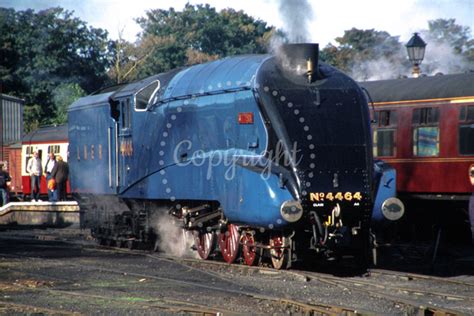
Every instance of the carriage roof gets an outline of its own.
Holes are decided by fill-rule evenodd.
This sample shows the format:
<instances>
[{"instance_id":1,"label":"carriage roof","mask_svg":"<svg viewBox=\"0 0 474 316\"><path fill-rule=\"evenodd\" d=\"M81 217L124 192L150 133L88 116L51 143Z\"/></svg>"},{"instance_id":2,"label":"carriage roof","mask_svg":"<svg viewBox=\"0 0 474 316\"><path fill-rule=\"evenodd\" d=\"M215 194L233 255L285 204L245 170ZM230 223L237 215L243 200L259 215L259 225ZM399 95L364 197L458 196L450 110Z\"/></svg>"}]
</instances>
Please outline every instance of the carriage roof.
<instances>
[{"instance_id":1,"label":"carriage roof","mask_svg":"<svg viewBox=\"0 0 474 316\"><path fill-rule=\"evenodd\" d=\"M445 99L464 97L474 97L474 72L469 73L431 76L415 78L406 78L400 79L360 82L360 85L367 89L374 103L375 102L390 102L416 100L422 100Z\"/></svg>"},{"instance_id":2,"label":"carriage roof","mask_svg":"<svg viewBox=\"0 0 474 316\"><path fill-rule=\"evenodd\" d=\"M68 140L68 128L67 123L63 125L56 125L41 127L35 130L30 132L23 137L22 142L24 144L29 144L49 142L59 142Z\"/></svg>"}]
</instances>

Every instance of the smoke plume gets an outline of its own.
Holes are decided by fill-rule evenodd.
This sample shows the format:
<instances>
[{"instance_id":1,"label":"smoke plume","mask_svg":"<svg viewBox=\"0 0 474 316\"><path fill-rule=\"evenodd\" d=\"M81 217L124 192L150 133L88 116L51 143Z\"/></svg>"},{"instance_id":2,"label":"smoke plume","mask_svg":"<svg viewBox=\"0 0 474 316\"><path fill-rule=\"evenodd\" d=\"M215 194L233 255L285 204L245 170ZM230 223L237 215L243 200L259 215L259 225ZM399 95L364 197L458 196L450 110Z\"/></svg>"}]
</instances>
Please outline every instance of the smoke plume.
<instances>
[{"instance_id":1,"label":"smoke plume","mask_svg":"<svg viewBox=\"0 0 474 316\"><path fill-rule=\"evenodd\" d=\"M283 27L288 36L289 41L293 43L311 42L310 29L310 22L314 15L310 2L306 0L279 0L279 12L282 18L284 25Z\"/></svg>"},{"instance_id":2,"label":"smoke plume","mask_svg":"<svg viewBox=\"0 0 474 316\"><path fill-rule=\"evenodd\" d=\"M376 58L358 61L356 55L348 74L357 81L365 81L395 79L403 77L411 77L412 66L408 59L405 46L401 45L399 49L390 56L384 56L387 54L378 53ZM468 61L466 57L456 52L453 45L446 40L442 40L434 38L428 33L423 33L423 38L427 43L424 59L420 66L422 76L433 76L439 74L451 74L462 73L474 70L474 64ZM381 47L373 47L375 51L381 50Z\"/></svg>"},{"instance_id":3,"label":"smoke plume","mask_svg":"<svg viewBox=\"0 0 474 316\"><path fill-rule=\"evenodd\" d=\"M426 46L425 57L420 67L423 74L430 75L435 75L440 73L447 74L461 73L474 70L474 66L473 63L468 61L466 57L456 52L453 44L444 39L438 39L426 32L421 35L429 45Z\"/></svg>"},{"instance_id":4,"label":"smoke plume","mask_svg":"<svg viewBox=\"0 0 474 316\"><path fill-rule=\"evenodd\" d=\"M172 256L179 257L197 258L197 252L192 250L192 247L194 243L193 237L191 233L186 231L180 227L180 223L166 212L154 212L157 214L161 214L152 220L152 225L158 235L159 241L159 250Z\"/></svg>"}]
</instances>

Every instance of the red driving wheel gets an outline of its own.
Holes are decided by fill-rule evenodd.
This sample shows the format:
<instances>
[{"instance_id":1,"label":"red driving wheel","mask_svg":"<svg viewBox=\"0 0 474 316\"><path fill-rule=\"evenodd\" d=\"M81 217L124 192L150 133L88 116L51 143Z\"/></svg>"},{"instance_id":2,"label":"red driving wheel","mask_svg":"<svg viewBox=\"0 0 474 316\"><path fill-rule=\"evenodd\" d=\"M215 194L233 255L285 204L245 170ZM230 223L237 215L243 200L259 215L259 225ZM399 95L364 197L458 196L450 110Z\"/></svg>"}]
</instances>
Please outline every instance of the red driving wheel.
<instances>
[{"instance_id":1,"label":"red driving wheel","mask_svg":"<svg viewBox=\"0 0 474 316\"><path fill-rule=\"evenodd\" d=\"M286 244L287 242L285 237L279 234L277 234L270 237L270 254L273 267L276 269L289 268L289 252Z\"/></svg>"},{"instance_id":2,"label":"red driving wheel","mask_svg":"<svg viewBox=\"0 0 474 316\"><path fill-rule=\"evenodd\" d=\"M256 246L256 242L253 234L249 233L244 233L241 238L243 256L245 264L251 266L257 263L258 253L257 247Z\"/></svg>"},{"instance_id":3,"label":"red driving wheel","mask_svg":"<svg viewBox=\"0 0 474 316\"><path fill-rule=\"evenodd\" d=\"M194 233L194 238L195 246L200 257L205 260L207 259L214 248L214 244L215 236L214 232L196 231Z\"/></svg>"},{"instance_id":4,"label":"red driving wheel","mask_svg":"<svg viewBox=\"0 0 474 316\"><path fill-rule=\"evenodd\" d=\"M227 231L219 233L218 241L221 252L224 259L227 263L232 263L236 260L239 250L239 241L240 235L237 226L233 224L228 224Z\"/></svg>"}]
</instances>

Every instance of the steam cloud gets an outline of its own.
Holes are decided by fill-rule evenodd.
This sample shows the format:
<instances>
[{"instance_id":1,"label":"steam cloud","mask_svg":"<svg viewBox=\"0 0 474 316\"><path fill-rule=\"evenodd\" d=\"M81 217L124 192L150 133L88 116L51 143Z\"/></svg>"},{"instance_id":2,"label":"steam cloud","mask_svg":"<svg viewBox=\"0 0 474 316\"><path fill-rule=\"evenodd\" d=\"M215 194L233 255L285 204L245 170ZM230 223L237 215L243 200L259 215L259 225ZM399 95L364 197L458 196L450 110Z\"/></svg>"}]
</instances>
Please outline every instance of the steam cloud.
<instances>
[{"instance_id":1,"label":"steam cloud","mask_svg":"<svg viewBox=\"0 0 474 316\"><path fill-rule=\"evenodd\" d=\"M420 66L422 74L433 75L441 73L446 74L461 73L474 70L474 66L472 62L470 63L465 56L455 53L454 45L445 40L435 39L431 34L427 33L421 34L428 44L426 47L425 59Z\"/></svg>"},{"instance_id":2,"label":"steam cloud","mask_svg":"<svg viewBox=\"0 0 474 316\"><path fill-rule=\"evenodd\" d=\"M311 20L314 16L311 4L306 0L279 0L279 12L282 18L284 25L283 29L287 32L290 42L297 43L309 42L311 39L309 28Z\"/></svg>"},{"instance_id":3,"label":"steam cloud","mask_svg":"<svg viewBox=\"0 0 474 316\"><path fill-rule=\"evenodd\" d=\"M192 250L192 247L194 243L193 237L190 232L187 232L179 226L176 219L169 215L165 212L155 212L158 216L152 219L152 226L157 233L159 240L159 250L167 254L177 257L197 258L197 252Z\"/></svg>"},{"instance_id":4,"label":"steam cloud","mask_svg":"<svg viewBox=\"0 0 474 316\"><path fill-rule=\"evenodd\" d=\"M420 67L422 76L433 76L439 74L451 74L462 73L474 70L474 65L468 61L465 56L456 53L453 45L446 40L434 39L429 33L425 32L421 35L428 44L426 47L425 57ZM357 81L366 81L396 79L403 77L411 77L412 66L408 59L405 45L401 45L400 50L390 57L381 57L370 60L359 62L355 60L348 74ZM382 49L382 47L373 47L374 50Z\"/></svg>"}]
</instances>

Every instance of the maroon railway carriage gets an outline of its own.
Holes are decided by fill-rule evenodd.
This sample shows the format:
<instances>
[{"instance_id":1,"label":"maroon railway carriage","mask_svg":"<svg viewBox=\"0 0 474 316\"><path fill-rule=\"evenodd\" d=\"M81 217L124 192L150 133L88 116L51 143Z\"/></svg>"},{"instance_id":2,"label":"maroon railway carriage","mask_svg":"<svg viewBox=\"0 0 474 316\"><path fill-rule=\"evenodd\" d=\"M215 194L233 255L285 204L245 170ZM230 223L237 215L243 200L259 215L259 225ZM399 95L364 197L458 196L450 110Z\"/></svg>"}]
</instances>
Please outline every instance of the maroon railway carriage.
<instances>
[{"instance_id":1,"label":"maroon railway carriage","mask_svg":"<svg viewBox=\"0 0 474 316\"><path fill-rule=\"evenodd\" d=\"M369 92L375 107L373 129L373 151L375 156L393 165L397 171L397 189L400 196L409 202L419 201L408 205L417 205L417 209L424 208L434 212L433 207L437 204L447 219L446 214L459 215L454 213L459 210L466 214L468 200L473 188L469 180L468 173L469 168L474 165L474 73L470 73L366 82L361 83ZM447 200L451 203L439 203Z\"/></svg>"}]
</instances>

